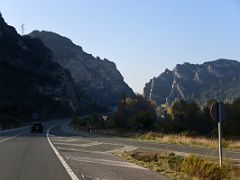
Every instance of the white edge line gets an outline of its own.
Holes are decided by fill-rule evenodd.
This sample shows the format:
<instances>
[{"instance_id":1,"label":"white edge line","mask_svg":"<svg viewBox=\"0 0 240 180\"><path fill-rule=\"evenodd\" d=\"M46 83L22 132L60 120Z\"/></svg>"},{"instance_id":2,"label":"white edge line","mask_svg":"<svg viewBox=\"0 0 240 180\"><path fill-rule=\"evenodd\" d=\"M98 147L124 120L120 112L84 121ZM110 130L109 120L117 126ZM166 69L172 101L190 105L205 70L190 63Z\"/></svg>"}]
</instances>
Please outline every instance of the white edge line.
<instances>
[{"instance_id":1,"label":"white edge line","mask_svg":"<svg viewBox=\"0 0 240 180\"><path fill-rule=\"evenodd\" d=\"M20 133L16 135L10 137L0 140L0 143L2 143L9 140L21 135L25 133L23 132L24 133Z\"/></svg>"},{"instance_id":2,"label":"white edge line","mask_svg":"<svg viewBox=\"0 0 240 180\"><path fill-rule=\"evenodd\" d=\"M71 178L73 180L79 180L79 179L75 174L73 171L66 162L62 156L54 146L51 141L49 137L49 133L51 129L55 126L57 125L54 125L52 126L47 130L46 135L50 146L54 152L57 156L60 161Z\"/></svg>"}]
</instances>

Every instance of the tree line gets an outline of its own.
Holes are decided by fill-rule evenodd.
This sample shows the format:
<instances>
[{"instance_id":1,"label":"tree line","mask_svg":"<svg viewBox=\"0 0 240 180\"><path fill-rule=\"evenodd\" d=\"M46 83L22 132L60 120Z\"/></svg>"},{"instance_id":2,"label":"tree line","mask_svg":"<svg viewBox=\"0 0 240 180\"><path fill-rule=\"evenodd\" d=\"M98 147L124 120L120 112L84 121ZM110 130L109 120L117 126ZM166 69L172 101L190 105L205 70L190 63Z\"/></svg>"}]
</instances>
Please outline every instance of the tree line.
<instances>
[{"instance_id":1,"label":"tree line","mask_svg":"<svg viewBox=\"0 0 240 180\"><path fill-rule=\"evenodd\" d=\"M97 112L91 117L83 119L74 118L73 124L77 127L91 127L93 129L113 129L129 131L133 131L142 133L151 131L168 134L182 134L192 136L209 136L207 137L217 136L217 123L212 120L210 116L210 108L213 103L217 101L213 99L208 101L203 104L198 104L194 101L176 100L169 104L164 104L159 106L154 102L140 95L136 95L133 97L123 97L120 101L116 112L110 115L106 122L105 122ZM226 117L224 122L223 120L222 128L223 136L231 138L240 137L240 98L230 103L225 104L226 110Z\"/></svg>"},{"instance_id":2,"label":"tree line","mask_svg":"<svg viewBox=\"0 0 240 180\"><path fill-rule=\"evenodd\" d=\"M118 106L118 110L115 115L109 118L108 123L111 125L108 127L114 128L138 131L153 131L172 134L184 133L192 136L197 135L208 136L212 136L217 134L217 122L215 122L211 119L209 111L211 106L215 101L214 99L208 101L203 104L198 104L194 101L190 102L183 100L175 100L170 104L166 104L158 106L151 100L147 99L140 95L136 95L135 97L129 98L123 98L120 102ZM223 129L223 135L226 137L240 137L240 98L230 103L225 104L226 110L226 117L222 127Z\"/></svg>"}]
</instances>

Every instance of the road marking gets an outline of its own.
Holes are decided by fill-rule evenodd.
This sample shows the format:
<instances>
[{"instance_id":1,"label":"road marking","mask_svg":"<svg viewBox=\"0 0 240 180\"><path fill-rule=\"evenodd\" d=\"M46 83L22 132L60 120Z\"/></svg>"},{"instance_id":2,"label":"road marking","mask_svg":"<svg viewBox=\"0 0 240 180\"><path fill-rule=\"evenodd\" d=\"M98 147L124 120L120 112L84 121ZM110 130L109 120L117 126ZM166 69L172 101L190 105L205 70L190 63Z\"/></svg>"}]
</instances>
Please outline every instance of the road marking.
<instances>
[{"instance_id":1,"label":"road marking","mask_svg":"<svg viewBox=\"0 0 240 180\"><path fill-rule=\"evenodd\" d=\"M103 144L104 143L96 142L89 143L83 144L78 144L66 143L62 143L54 142L54 144L59 145L74 146L83 147L87 147L99 145Z\"/></svg>"},{"instance_id":2,"label":"road marking","mask_svg":"<svg viewBox=\"0 0 240 180\"><path fill-rule=\"evenodd\" d=\"M80 152L87 153L100 154L104 154L111 155L111 153L99 151L94 151L86 150L78 149L70 148L56 147L60 150L66 150Z\"/></svg>"},{"instance_id":3,"label":"road marking","mask_svg":"<svg viewBox=\"0 0 240 180\"><path fill-rule=\"evenodd\" d=\"M56 124L52 126L47 130L46 135L48 141L50 145L50 146L54 152L57 156L60 161L68 173L72 180L79 180L79 179L75 174L71 168L69 166L61 155L58 151L54 146L50 140L49 135L50 130L54 127L56 126Z\"/></svg>"},{"instance_id":4,"label":"road marking","mask_svg":"<svg viewBox=\"0 0 240 180\"><path fill-rule=\"evenodd\" d=\"M54 138L50 138L54 141L63 142L71 142L78 141L78 139L62 139ZM55 143L54 142L54 144L55 144Z\"/></svg>"},{"instance_id":5,"label":"road marking","mask_svg":"<svg viewBox=\"0 0 240 180\"><path fill-rule=\"evenodd\" d=\"M132 168L146 170L149 170L145 168L131 163L119 161L110 160L95 158L94 159L86 157L80 158L81 157L66 156L67 159L69 159L77 161L91 163L95 164L99 164L111 166L116 166L121 167Z\"/></svg>"},{"instance_id":6,"label":"road marking","mask_svg":"<svg viewBox=\"0 0 240 180\"><path fill-rule=\"evenodd\" d=\"M86 138L84 138L80 136L76 137L82 141L94 142L98 142L97 141L93 141Z\"/></svg>"},{"instance_id":7,"label":"road marking","mask_svg":"<svg viewBox=\"0 0 240 180\"><path fill-rule=\"evenodd\" d=\"M48 135L53 138L59 139L64 138L62 139L68 138L70 137L65 136L61 136L50 134ZM78 136L71 136L71 138L78 138Z\"/></svg>"},{"instance_id":8,"label":"road marking","mask_svg":"<svg viewBox=\"0 0 240 180\"><path fill-rule=\"evenodd\" d=\"M139 148L132 146L126 146L121 148L120 148L108 151L106 151L110 153L119 152L126 152L133 151Z\"/></svg>"},{"instance_id":9,"label":"road marking","mask_svg":"<svg viewBox=\"0 0 240 180\"><path fill-rule=\"evenodd\" d=\"M108 180L110 179L96 177L91 176L81 175L84 179L97 180Z\"/></svg>"},{"instance_id":10,"label":"road marking","mask_svg":"<svg viewBox=\"0 0 240 180\"><path fill-rule=\"evenodd\" d=\"M55 135L49 134L50 137L55 137Z\"/></svg>"},{"instance_id":11,"label":"road marking","mask_svg":"<svg viewBox=\"0 0 240 180\"><path fill-rule=\"evenodd\" d=\"M105 145L120 146L128 146L122 143L119 144L115 143L110 143L106 142L99 140L101 141L96 141L90 140L86 138L84 138L80 136L76 137L75 136L76 141L78 140L83 141L90 142L94 144L97 143L95 144L100 143ZM63 139L67 137L58 136L54 136L56 137L50 138L53 139L55 141L55 140L59 141L63 141L65 140ZM53 143L55 144L57 143ZM81 144L80 146L82 146ZM61 140L62 139L64 140Z\"/></svg>"},{"instance_id":12,"label":"road marking","mask_svg":"<svg viewBox=\"0 0 240 180\"><path fill-rule=\"evenodd\" d=\"M0 143L2 143L9 140L21 135L25 133L23 132L24 133L20 133L14 136L13 136L0 140Z\"/></svg>"},{"instance_id":13,"label":"road marking","mask_svg":"<svg viewBox=\"0 0 240 180\"><path fill-rule=\"evenodd\" d=\"M119 146L128 146L126 144L122 143L113 143L103 141L105 140L101 140L101 139L96 141L95 139L95 141L91 140L89 140L86 138L84 138L80 136L78 136L79 139L83 141L94 142L96 142L108 145ZM110 140L105 138L104 138L106 140Z\"/></svg>"}]
</instances>

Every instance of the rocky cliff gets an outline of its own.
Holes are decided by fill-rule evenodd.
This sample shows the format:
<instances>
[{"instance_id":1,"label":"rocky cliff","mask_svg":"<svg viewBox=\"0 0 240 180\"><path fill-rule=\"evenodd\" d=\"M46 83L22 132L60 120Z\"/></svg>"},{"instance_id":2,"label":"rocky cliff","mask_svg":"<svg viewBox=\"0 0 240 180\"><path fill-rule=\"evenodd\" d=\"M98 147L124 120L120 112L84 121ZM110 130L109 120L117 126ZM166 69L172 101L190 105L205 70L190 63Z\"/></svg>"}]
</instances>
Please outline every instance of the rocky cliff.
<instances>
[{"instance_id":1,"label":"rocky cliff","mask_svg":"<svg viewBox=\"0 0 240 180\"><path fill-rule=\"evenodd\" d=\"M89 54L83 51L81 47L75 44L69 39L52 32L41 31L34 31L28 35L33 38L38 38L42 40L46 46L52 50L53 54L53 61L59 63L63 67L69 70L73 78L77 95L83 91L89 97L94 101L100 104L109 105L116 105L119 99L123 94L129 96L133 95L133 91L124 81L123 77L117 69L116 65L112 62L106 59L101 59L98 57L96 58ZM78 87L80 87L80 91Z\"/></svg>"},{"instance_id":2,"label":"rocky cliff","mask_svg":"<svg viewBox=\"0 0 240 180\"><path fill-rule=\"evenodd\" d=\"M208 100L213 98L227 102L229 102L235 99L240 98L240 62L233 60L221 59L217 60L203 63L204 64L191 64L189 63L179 64L171 71L167 69L159 76L150 80L150 82L146 83L144 89L144 94L145 96L154 100L158 103L161 104L166 102L170 103L176 99L183 99L189 101L193 100L197 102L202 103Z\"/></svg>"},{"instance_id":3,"label":"rocky cliff","mask_svg":"<svg viewBox=\"0 0 240 180\"><path fill-rule=\"evenodd\" d=\"M69 108L76 108L77 104L73 87L73 81L71 77L70 72L51 60L52 56L51 51L38 39L33 39L27 36L20 36L15 29L7 24L6 24L0 12L0 116L7 114L14 115L18 114L18 111L29 113L33 111L37 111L43 114L60 113Z\"/></svg>"}]
</instances>

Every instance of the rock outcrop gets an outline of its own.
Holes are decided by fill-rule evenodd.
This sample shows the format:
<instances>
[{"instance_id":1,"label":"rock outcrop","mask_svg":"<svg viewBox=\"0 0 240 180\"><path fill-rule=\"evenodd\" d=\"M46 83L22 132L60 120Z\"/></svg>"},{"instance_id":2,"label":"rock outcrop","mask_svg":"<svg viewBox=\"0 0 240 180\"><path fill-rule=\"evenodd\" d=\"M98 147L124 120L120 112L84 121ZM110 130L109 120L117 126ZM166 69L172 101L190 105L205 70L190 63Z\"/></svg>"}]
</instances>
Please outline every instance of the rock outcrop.
<instances>
[{"instance_id":1,"label":"rock outcrop","mask_svg":"<svg viewBox=\"0 0 240 180\"><path fill-rule=\"evenodd\" d=\"M176 99L183 99L189 101L193 100L199 103L202 103L208 100L213 98L227 102L230 102L235 99L240 98L240 62L235 60L219 59L214 61L206 62L200 65L196 64L185 63L181 65L177 64L175 68L171 71L167 69L159 76L150 80L144 87L144 94L145 96L154 100L159 104L166 103L164 102L170 103Z\"/></svg>"},{"instance_id":2,"label":"rock outcrop","mask_svg":"<svg viewBox=\"0 0 240 180\"><path fill-rule=\"evenodd\" d=\"M45 115L60 113L67 109L77 108L78 106L73 88L73 81L71 77L70 72L51 60L52 56L51 50L50 50L38 39L33 39L28 36L22 36L17 33L15 29L7 24L2 17L0 12L0 115L12 113L12 115L17 114L13 109L29 113L33 111L37 111Z\"/></svg>"},{"instance_id":3,"label":"rock outcrop","mask_svg":"<svg viewBox=\"0 0 240 180\"><path fill-rule=\"evenodd\" d=\"M98 56L96 58L89 54L83 51L81 47L75 44L69 39L52 32L41 31L34 31L27 36L41 39L47 47L51 49L53 53L53 61L59 63L62 67L67 69L70 71L74 81L76 94L78 94L83 92L94 101L100 104L109 106L117 104L119 99L122 95L131 96L134 94L132 89L125 83L123 77L117 69L116 65L112 62L106 59L101 60Z\"/></svg>"}]
</instances>

